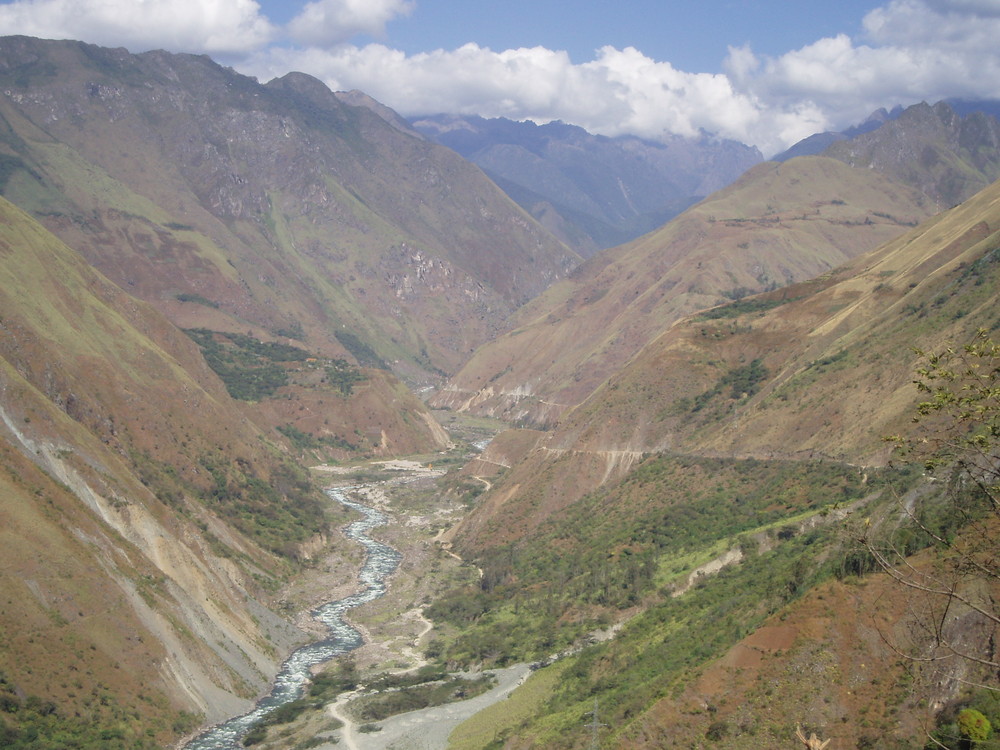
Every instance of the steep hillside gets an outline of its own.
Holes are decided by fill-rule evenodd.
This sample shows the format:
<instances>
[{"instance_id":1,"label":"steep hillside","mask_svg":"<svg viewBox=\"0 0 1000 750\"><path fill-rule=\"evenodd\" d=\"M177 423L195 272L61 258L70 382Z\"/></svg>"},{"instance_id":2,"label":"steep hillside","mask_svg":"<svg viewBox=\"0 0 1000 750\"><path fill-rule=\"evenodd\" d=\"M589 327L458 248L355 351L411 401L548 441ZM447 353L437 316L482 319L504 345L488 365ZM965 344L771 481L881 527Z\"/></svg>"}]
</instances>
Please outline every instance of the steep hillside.
<instances>
[{"instance_id":1,"label":"steep hillside","mask_svg":"<svg viewBox=\"0 0 1000 750\"><path fill-rule=\"evenodd\" d=\"M150 302L181 326L251 334L260 338L301 341L311 351L365 365L368 357L417 382L454 369L472 349L501 329L508 314L577 264L579 258L550 236L473 167L449 150L397 130L366 108L346 105L316 79L294 73L264 85L200 57L154 52L138 55L76 43L10 37L0 40L0 143L3 195L30 212L120 286Z\"/></svg>"},{"instance_id":2,"label":"steep hillside","mask_svg":"<svg viewBox=\"0 0 1000 750\"><path fill-rule=\"evenodd\" d=\"M579 440L607 445L606 437L636 446L671 445L678 449L762 457L811 454L871 464L883 463L885 452L879 437L895 431L914 394L910 383L916 359L912 349L968 340L978 327L994 330L1000 323L997 301L1000 234L1000 184L994 184L957 208L940 214L888 244L812 281L719 308L686 319L647 348L573 416L564 433ZM605 430L611 422L623 425L640 412L651 416L641 427L634 424L623 431ZM647 401L616 394L648 388ZM627 402L628 413L614 411Z\"/></svg>"},{"instance_id":3,"label":"steep hillside","mask_svg":"<svg viewBox=\"0 0 1000 750\"><path fill-rule=\"evenodd\" d=\"M869 170L853 170L831 159L805 157L782 164L768 162L748 171L740 180L685 212L659 230L629 244L601 253L519 312L516 329L481 348L433 401L438 405L540 424L551 424L586 397L625 362L684 315L751 294L811 278L902 233L932 212L933 204L915 192Z\"/></svg>"},{"instance_id":4,"label":"steep hillside","mask_svg":"<svg viewBox=\"0 0 1000 750\"><path fill-rule=\"evenodd\" d=\"M645 347L566 418L486 499L482 511L468 518L459 537L470 541L508 534L511 526L504 514L514 512L518 495L537 523L560 507L580 497L589 487L623 475L648 452L674 452L758 458L825 458L869 465L884 463L888 449L880 437L896 432L906 420L916 395L911 385L916 359L911 347L931 348L944 341L964 341L979 327L994 329L1000 322L996 294L1000 238L1000 184L995 184L955 209L943 213L877 249L813 280L724 305L683 319ZM503 496L503 513L491 508Z\"/></svg>"},{"instance_id":5,"label":"steep hillside","mask_svg":"<svg viewBox=\"0 0 1000 750\"><path fill-rule=\"evenodd\" d=\"M928 602L894 579L873 573L879 567L863 540L876 533L907 558L907 572L925 572L970 548L962 526L977 518L963 485L925 479L922 466L890 465L885 434L910 434L920 392L912 385L917 367L926 362L912 347L934 350L1000 329L1000 183L907 233L819 278L686 317L648 345L547 436L520 432L523 458L498 475L451 539L461 555L484 570L478 590L456 590L433 606L431 614L463 628L445 655L462 663L494 658L536 658L574 646L581 651L544 669L524 690L521 709L478 718L502 747L581 748L594 741L587 719L599 706L604 742L617 747L789 747L798 723L843 747L918 747L936 725L952 724L959 708L974 705L996 717L998 707L976 685L995 685L996 623L956 604L927 627ZM998 580L962 570L952 583L995 607ZM946 540L947 553L935 558L915 518ZM935 651L942 633L983 662ZM594 632L616 622L621 626L613 640L589 647ZM995 518L988 516L976 538L995 539Z\"/></svg>"},{"instance_id":6,"label":"steep hillside","mask_svg":"<svg viewBox=\"0 0 1000 750\"><path fill-rule=\"evenodd\" d=\"M75 733L91 742L102 736L106 747L134 748L161 745L206 719L217 720L244 706L267 684L283 654L305 635L272 612L274 591L306 560L330 544L327 503L305 472L287 458L280 434L258 428L205 363L194 343L151 307L123 292L21 211L0 198L0 568L0 667L4 696L4 731L39 733L43 743Z\"/></svg>"},{"instance_id":7,"label":"steep hillside","mask_svg":"<svg viewBox=\"0 0 1000 750\"><path fill-rule=\"evenodd\" d=\"M762 158L759 151L735 142L708 137L688 138L677 136L661 143L632 137L607 138L593 135L576 126L555 122L540 126L530 122L451 115L436 115L416 118L411 125L430 139L456 150L491 176L512 198L571 247L586 258L603 248L621 244L660 226L696 200L727 185Z\"/></svg>"}]
</instances>

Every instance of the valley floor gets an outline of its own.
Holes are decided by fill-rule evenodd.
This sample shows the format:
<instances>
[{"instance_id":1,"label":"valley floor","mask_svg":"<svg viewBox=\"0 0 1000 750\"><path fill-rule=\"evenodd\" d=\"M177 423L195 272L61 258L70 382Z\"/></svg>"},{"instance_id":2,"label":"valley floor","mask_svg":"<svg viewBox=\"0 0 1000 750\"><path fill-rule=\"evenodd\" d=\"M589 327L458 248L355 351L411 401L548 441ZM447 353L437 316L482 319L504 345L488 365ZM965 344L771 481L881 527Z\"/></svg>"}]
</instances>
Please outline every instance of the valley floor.
<instances>
[{"instance_id":1,"label":"valley floor","mask_svg":"<svg viewBox=\"0 0 1000 750\"><path fill-rule=\"evenodd\" d=\"M372 535L402 553L402 560L384 596L352 611L348 619L363 635L366 643L343 658L355 664L363 679L382 674L398 675L412 672L427 664L423 651L434 636L433 624L423 616L422 609L444 590L476 579L480 573L436 542L441 532L459 521L466 508L438 491L436 480L446 472L427 460L396 460L352 466L314 466L328 486L350 487L350 495L364 504L378 509L389 517L388 524L375 530ZM265 750L291 747L304 742L311 747L345 747L355 750L396 747L445 748L449 732L465 719L509 694L528 674L527 664L496 671L498 683L485 693L468 700L394 716L377 723L379 732L361 731L362 722L352 720L350 702L358 695L352 690L324 708L325 721L314 715L272 730L267 739L255 746ZM300 612L298 625L321 637L323 626L310 620L309 610L322 603L349 595L358 589L357 572L363 561L363 551L355 545L337 541L323 559L282 593L289 606Z\"/></svg>"},{"instance_id":2,"label":"valley floor","mask_svg":"<svg viewBox=\"0 0 1000 750\"><path fill-rule=\"evenodd\" d=\"M413 748L442 749L448 747L448 738L457 726L481 711L509 697L510 693L522 684L530 672L530 667L525 663L490 671L498 679L495 687L483 694L469 699L393 716L378 723L380 731L368 733L340 732L341 743L350 750L398 750L402 748Z\"/></svg>"}]
</instances>

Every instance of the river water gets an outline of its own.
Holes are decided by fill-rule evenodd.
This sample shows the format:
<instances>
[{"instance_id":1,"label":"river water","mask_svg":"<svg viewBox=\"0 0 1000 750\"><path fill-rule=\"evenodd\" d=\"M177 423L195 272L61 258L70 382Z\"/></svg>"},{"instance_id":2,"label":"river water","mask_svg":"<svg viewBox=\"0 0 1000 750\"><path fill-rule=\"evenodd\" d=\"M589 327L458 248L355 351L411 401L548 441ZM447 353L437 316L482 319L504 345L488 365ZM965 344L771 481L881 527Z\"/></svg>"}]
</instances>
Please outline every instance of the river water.
<instances>
[{"instance_id":1,"label":"river water","mask_svg":"<svg viewBox=\"0 0 1000 750\"><path fill-rule=\"evenodd\" d=\"M212 727L186 744L183 750L234 750L242 747L240 742L255 722L274 709L301 696L304 686L310 677L310 668L357 648L363 644L362 634L343 619L347 611L383 596L387 589L387 579L396 569L402 557L397 550L367 536L371 530L387 523L389 519L379 511L349 499L344 493L351 488L327 489L328 495L341 504L362 514L363 518L350 524L345 531L347 537L360 543L366 548L367 556L359 575L362 588L358 593L323 605L312 611L313 617L328 626L329 634L326 638L299 648L291 654L276 677L271 692L260 700L252 711Z\"/></svg>"}]
</instances>

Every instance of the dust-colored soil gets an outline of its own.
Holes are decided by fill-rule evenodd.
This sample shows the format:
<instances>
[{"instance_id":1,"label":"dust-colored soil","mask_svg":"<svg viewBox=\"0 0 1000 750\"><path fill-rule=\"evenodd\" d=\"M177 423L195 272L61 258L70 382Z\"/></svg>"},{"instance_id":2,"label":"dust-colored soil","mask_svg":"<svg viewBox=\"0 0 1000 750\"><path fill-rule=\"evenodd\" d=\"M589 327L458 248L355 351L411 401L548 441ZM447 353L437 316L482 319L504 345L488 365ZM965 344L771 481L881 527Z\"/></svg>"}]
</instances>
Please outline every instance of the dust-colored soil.
<instances>
[{"instance_id":1,"label":"dust-colored soil","mask_svg":"<svg viewBox=\"0 0 1000 750\"><path fill-rule=\"evenodd\" d=\"M379 731L370 733L352 733L351 742L344 741L345 746L354 750L402 750L406 749L437 750L447 747L449 734L461 723L485 708L504 699L527 678L530 668L524 663L493 672L499 682L489 691L471 699L397 715L378 723Z\"/></svg>"}]
</instances>

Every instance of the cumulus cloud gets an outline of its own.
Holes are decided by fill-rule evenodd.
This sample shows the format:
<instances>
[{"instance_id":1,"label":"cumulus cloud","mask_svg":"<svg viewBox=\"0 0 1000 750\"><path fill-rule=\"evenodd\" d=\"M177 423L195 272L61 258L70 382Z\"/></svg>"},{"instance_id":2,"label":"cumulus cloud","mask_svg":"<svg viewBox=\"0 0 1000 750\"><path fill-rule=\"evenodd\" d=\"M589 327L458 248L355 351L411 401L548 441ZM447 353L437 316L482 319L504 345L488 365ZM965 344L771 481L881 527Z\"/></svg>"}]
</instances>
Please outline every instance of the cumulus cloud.
<instances>
[{"instance_id":1,"label":"cumulus cloud","mask_svg":"<svg viewBox=\"0 0 1000 750\"><path fill-rule=\"evenodd\" d=\"M872 11L864 18L865 38L855 41L845 35L823 39L774 59L756 60L752 71L734 76L745 90L771 106L786 107L792 102L813 101L825 114L826 121L837 127L852 123L878 107L923 100L934 101L947 97L1000 98L1000 59L994 42L1000 32L1000 3L983 0L897 0ZM748 69L747 61L733 59L733 70L739 73Z\"/></svg>"},{"instance_id":2,"label":"cumulus cloud","mask_svg":"<svg viewBox=\"0 0 1000 750\"><path fill-rule=\"evenodd\" d=\"M0 6L0 35L19 34L48 38L81 40L107 46L125 46L134 51L163 48L173 51L237 54L259 49L275 37L276 29L261 13L259 5L253 0L17 0Z\"/></svg>"},{"instance_id":3,"label":"cumulus cloud","mask_svg":"<svg viewBox=\"0 0 1000 750\"><path fill-rule=\"evenodd\" d=\"M775 57L757 55L749 45L730 48L721 74L690 73L631 48L603 47L589 61L573 63L565 52L539 47L495 51L474 43L409 55L384 44L351 44L358 34L380 37L389 21L420 10L414 0L310 0L284 28L278 28L263 15L255 0L16 0L0 5L0 32L77 39L135 50L154 48L212 53L264 81L296 69L319 77L334 89L360 89L406 115L449 112L549 121L560 119L606 135L632 134L654 138L668 134L695 135L704 131L756 145L768 156L815 132L854 125L879 107L952 97L1000 97L1000 57L994 41L1000 37L1000 0L892 0L865 15L861 37L832 36Z\"/></svg>"},{"instance_id":4,"label":"cumulus cloud","mask_svg":"<svg viewBox=\"0 0 1000 750\"><path fill-rule=\"evenodd\" d=\"M399 16L405 16L412 12L415 4L410 0L316 0L305 5L304 9L288 24L288 32L295 41L310 45L328 46L344 42L360 33L376 37L382 36L387 22Z\"/></svg>"},{"instance_id":5,"label":"cumulus cloud","mask_svg":"<svg viewBox=\"0 0 1000 750\"><path fill-rule=\"evenodd\" d=\"M327 50L270 49L245 64L263 80L293 69L307 70L335 89L358 88L407 115L448 112L549 121L558 118L606 135L635 134L653 138L669 133L696 135L702 131L747 133L749 125L759 116L759 105L735 90L725 75L682 72L666 62L659 62L634 49L601 48L593 61L574 65L567 53L539 47L495 51L469 43L455 50L438 50L409 56L383 45L345 46Z\"/></svg>"},{"instance_id":6,"label":"cumulus cloud","mask_svg":"<svg viewBox=\"0 0 1000 750\"><path fill-rule=\"evenodd\" d=\"M605 135L632 134L654 138L666 133L688 135L706 132L755 144L768 156L815 132L857 124L878 108L948 97L1000 97L1000 60L993 41L1000 36L1000 3L995 0L894 0L866 15L862 39L841 35L825 38L777 57L761 57L748 46L730 48L722 74L689 73L630 48L602 47L591 61L573 64L566 53L539 47L496 51L474 44L408 56L384 45L265 50L247 65L263 78L300 68L323 79L334 89L359 88L406 115L451 112L547 121L559 118Z\"/></svg>"}]
</instances>

